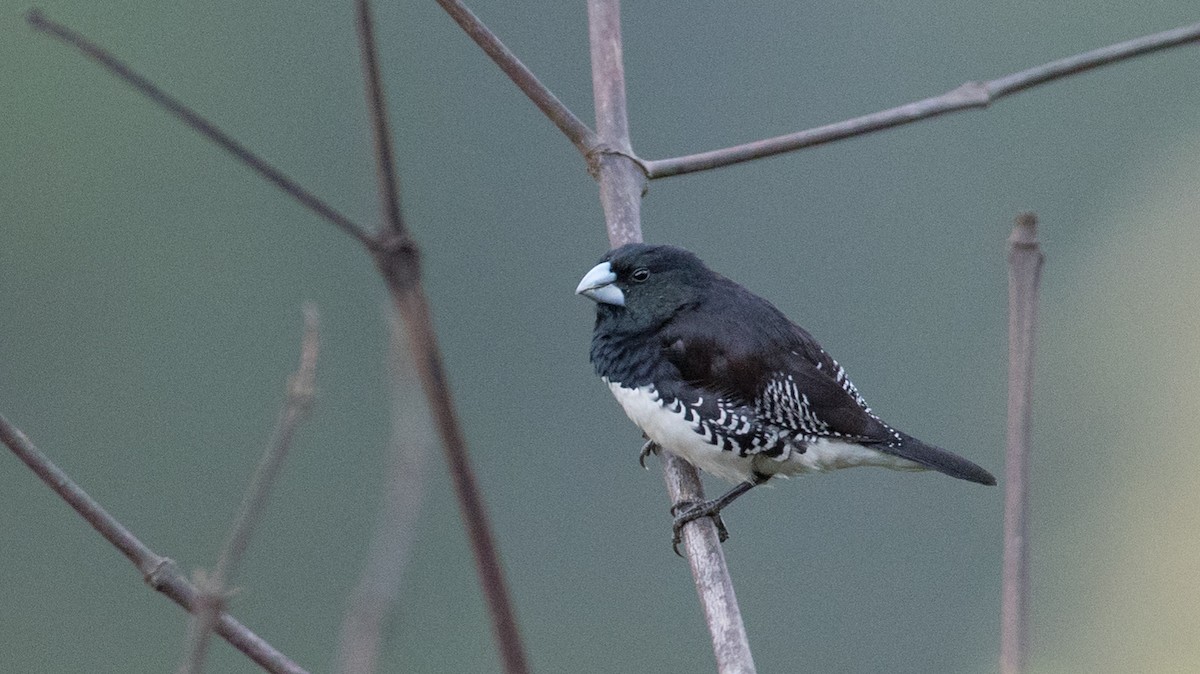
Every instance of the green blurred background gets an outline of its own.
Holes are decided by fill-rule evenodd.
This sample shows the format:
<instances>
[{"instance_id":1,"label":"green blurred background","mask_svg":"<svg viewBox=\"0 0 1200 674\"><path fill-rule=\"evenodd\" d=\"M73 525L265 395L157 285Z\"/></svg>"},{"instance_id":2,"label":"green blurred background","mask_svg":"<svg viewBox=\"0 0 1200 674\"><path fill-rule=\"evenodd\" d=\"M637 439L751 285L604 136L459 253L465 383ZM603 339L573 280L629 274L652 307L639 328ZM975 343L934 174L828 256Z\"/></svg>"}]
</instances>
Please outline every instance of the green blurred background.
<instances>
[{"instance_id":1,"label":"green blurred background","mask_svg":"<svg viewBox=\"0 0 1200 674\"><path fill-rule=\"evenodd\" d=\"M1019 210L1039 213L1046 256L1037 377L1033 501L1034 671L1043 672L1184 672L1200 670L1200 401L1200 49L1186 47L1066 80L972 112L758 163L653 183L643 213L647 240L683 244L779 306L823 341L885 419L1002 473L1006 353L1006 237ZM0 47L0 410L151 546L189 569L210 567L273 422L298 351L301 302L317 302L324 324L317 413L300 434L237 584L234 614L310 669L331 669L342 615L363 563L382 490L389 432L386 293L357 245L78 55L25 27L23 2L3 0ZM673 556L660 471L637 468L639 437L586 362L593 307L571 291L606 247L596 190L573 149L430 0L379 3L376 10L407 216L425 252L427 283L460 408L536 672L709 672L714 663L686 564ZM634 148L647 158L686 154L864 114L1095 47L1200 20L1195 4L1182 2L880 2L626 3L623 21ZM726 551L761 672L987 672L996 670L1002 492L926 474L863 470L796 480L752 495L729 510ZM350 3L52 1L41 8L105 45L361 223L374 226L378 209ZM0 672L165 672L178 662L187 616L143 585L137 573L12 456L0 456ZM440 453L426 460L423 504L396 614L387 624L386 672L487 672L499 667ZM476 1L471 6L585 121L593 119L584 3ZM214 648L211 671L255 671L224 643Z\"/></svg>"}]
</instances>

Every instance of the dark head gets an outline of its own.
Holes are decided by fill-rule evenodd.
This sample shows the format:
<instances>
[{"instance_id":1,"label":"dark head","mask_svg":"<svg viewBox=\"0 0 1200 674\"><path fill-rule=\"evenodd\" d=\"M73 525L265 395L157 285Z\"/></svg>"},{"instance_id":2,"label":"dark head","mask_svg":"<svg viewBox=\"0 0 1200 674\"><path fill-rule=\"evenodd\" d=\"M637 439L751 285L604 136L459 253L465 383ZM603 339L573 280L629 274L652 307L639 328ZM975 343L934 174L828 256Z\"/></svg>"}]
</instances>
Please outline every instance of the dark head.
<instances>
[{"instance_id":1,"label":"dark head","mask_svg":"<svg viewBox=\"0 0 1200 674\"><path fill-rule=\"evenodd\" d=\"M575 291L597 302L598 320L610 320L612 328L622 332L634 332L654 329L671 318L679 310L699 302L702 294L717 278L696 255L681 248L664 245L628 244L610 251L584 277Z\"/></svg>"}]
</instances>

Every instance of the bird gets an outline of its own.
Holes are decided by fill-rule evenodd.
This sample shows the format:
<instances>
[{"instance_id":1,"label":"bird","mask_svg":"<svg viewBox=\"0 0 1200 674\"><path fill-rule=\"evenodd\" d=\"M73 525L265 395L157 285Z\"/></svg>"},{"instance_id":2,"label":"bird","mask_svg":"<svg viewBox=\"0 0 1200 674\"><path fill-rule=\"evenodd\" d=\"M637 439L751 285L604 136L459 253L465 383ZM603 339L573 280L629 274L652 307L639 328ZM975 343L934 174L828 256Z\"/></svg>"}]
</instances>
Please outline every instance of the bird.
<instances>
[{"instance_id":1,"label":"bird","mask_svg":"<svg viewBox=\"0 0 1200 674\"><path fill-rule=\"evenodd\" d=\"M722 543L728 536L720 511L752 488L773 479L859 466L873 466L905 471L934 471L979 484L996 485L995 476L973 462L900 431L874 413L842 367L809 334L768 301L707 267L696 254L676 246L630 243L609 251L580 281L575 292L596 302L596 318L590 349L590 362L626 413L647 439L640 458L661 450L677 455L702 471L736 484L731 490L714 499L682 502L672 509L676 553L684 524L703 517L713 517Z\"/></svg>"}]
</instances>

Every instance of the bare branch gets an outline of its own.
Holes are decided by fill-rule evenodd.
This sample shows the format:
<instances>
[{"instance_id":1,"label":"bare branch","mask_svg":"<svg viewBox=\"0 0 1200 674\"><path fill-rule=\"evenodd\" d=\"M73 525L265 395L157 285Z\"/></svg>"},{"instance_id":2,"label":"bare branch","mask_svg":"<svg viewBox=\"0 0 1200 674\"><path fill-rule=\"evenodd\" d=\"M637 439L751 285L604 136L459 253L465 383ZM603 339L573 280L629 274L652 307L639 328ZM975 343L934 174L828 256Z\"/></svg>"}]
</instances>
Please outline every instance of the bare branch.
<instances>
[{"instance_id":1,"label":"bare branch","mask_svg":"<svg viewBox=\"0 0 1200 674\"><path fill-rule=\"evenodd\" d=\"M591 170L599 183L601 201L605 213L610 246L615 247L626 243L642 241L640 206L646 183L642 169L633 161L627 116L619 1L614 0L589 0L588 8L595 109L600 145L610 150L594 155Z\"/></svg>"},{"instance_id":2,"label":"bare branch","mask_svg":"<svg viewBox=\"0 0 1200 674\"><path fill-rule=\"evenodd\" d=\"M1199 23L1124 42L1058 60L986 82L968 82L947 93L868 115L789 134L717 150L663 160L642 160L649 179L656 179L712 169L854 137L958 111L983 108L1004 97L1044 83L1138 56L1200 40Z\"/></svg>"},{"instance_id":3,"label":"bare branch","mask_svg":"<svg viewBox=\"0 0 1200 674\"><path fill-rule=\"evenodd\" d=\"M600 188L601 199L605 212L609 241L613 247L642 240L640 220L640 202L646 178L631 154L626 110L619 0L589 0L588 9L597 127L602 145L617 151L598 155L593 166ZM719 672L723 674L752 674L755 669L746 634L714 522L711 518L699 518L683 527L683 542L712 639ZM672 504L703 499L704 495L697 470L685 461L663 452L664 478Z\"/></svg>"},{"instance_id":4,"label":"bare branch","mask_svg":"<svg viewBox=\"0 0 1200 674\"><path fill-rule=\"evenodd\" d=\"M383 628L399 593L400 582L408 559L424 492L425 467L430 450L434 444L428 411L413 383L415 374L407 356L408 352L400 319L389 311L390 327L389 369L391 374L392 438L386 492L376 523L369 552L349 609L343 620L335 669L340 674L370 674L377 671Z\"/></svg>"},{"instance_id":5,"label":"bare branch","mask_svg":"<svg viewBox=\"0 0 1200 674\"><path fill-rule=\"evenodd\" d=\"M683 548L691 568L696 588L712 640L714 652L720 674L753 674L756 670L732 581L713 520L707 517L695 520L684 527L682 534ZM704 495L698 472L687 462L667 452L661 452L664 478L672 504L703 501ZM691 526L698 523L703 526Z\"/></svg>"},{"instance_id":6,"label":"bare branch","mask_svg":"<svg viewBox=\"0 0 1200 674\"><path fill-rule=\"evenodd\" d=\"M427 298L422 286L419 250L400 217L396 194L380 194L392 236L373 251L377 266L386 282L398 315L403 319L412 358L440 435L475 561L481 589L485 597L494 636L506 674L525 674L528 666L509 593L480 489L470 462L469 455L447 380ZM364 52L375 50L367 0L357 0L359 9L359 30L371 114L375 129L376 158L380 189L396 189L397 183L391 163L391 149L379 147L391 138L386 115L381 106L384 99L377 68L372 68L378 57Z\"/></svg>"},{"instance_id":7,"label":"bare branch","mask_svg":"<svg viewBox=\"0 0 1200 674\"><path fill-rule=\"evenodd\" d=\"M370 3L365 0L355 0L356 25L360 43L360 53L363 69L368 108L372 116L373 144L376 155L378 190L384 216L383 227L389 228L392 236L405 236L406 231L399 199L399 185L392 153L393 143L387 117L387 108L382 85Z\"/></svg>"},{"instance_id":8,"label":"bare branch","mask_svg":"<svg viewBox=\"0 0 1200 674\"><path fill-rule=\"evenodd\" d=\"M173 560L156 554L111 515L46 456L18 429L0 414L0 440L98 532L121 552L138 570L150 586L190 612L198 608L200 592L177 568ZM227 613L223 611L214 629L219 635L265 670L285 674L307 674L305 670Z\"/></svg>"},{"instance_id":9,"label":"bare branch","mask_svg":"<svg viewBox=\"0 0 1200 674\"><path fill-rule=\"evenodd\" d=\"M52 36L73 47L133 87L139 92L251 168L311 211L324 218L357 240L370 250L376 244L363 229L216 126L97 45L75 31L46 17L40 10L34 9L27 14L27 21L35 29Z\"/></svg>"},{"instance_id":10,"label":"bare branch","mask_svg":"<svg viewBox=\"0 0 1200 674\"><path fill-rule=\"evenodd\" d=\"M1000 671L1004 674L1018 674L1025 671L1028 651L1029 580L1028 573L1029 454L1031 433L1032 394L1039 285L1043 258L1037 239L1035 214L1026 213L1019 216L1009 240L1009 352L1008 407L1005 482L1004 541L1002 583Z\"/></svg>"},{"instance_id":11,"label":"bare branch","mask_svg":"<svg viewBox=\"0 0 1200 674\"><path fill-rule=\"evenodd\" d=\"M522 63L476 15L459 0L437 0L439 4L469 36L501 69L536 106L560 129L585 157L592 151L595 144L595 133L562 103L546 86L541 83L530 69Z\"/></svg>"},{"instance_id":12,"label":"bare branch","mask_svg":"<svg viewBox=\"0 0 1200 674\"><path fill-rule=\"evenodd\" d=\"M206 657L209 633L214 629L220 612L225 608L226 594L263 511L271 489L290 448L296 429L309 415L315 395L315 375L319 346L319 317L315 305L305 304L304 309L305 324L298 369L288 382L286 398L274 436L261 458L229 536L219 555L215 571L198 582L201 592L189 626L184 658L178 671L182 674L197 674L202 671Z\"/></svg>"},{"instance_id":13,"label":"bare branch","mask_svg":"<svg viewBox=\"0 0 1200 674\"><path fill-rule=\"evenodd\" d=\"M507 673L527 672L524 652L493 537L445 377L426 296L420 283L419 251L407 233L399 209L391 149L381 147L389 138L375 53L362 56L367 73L368 100L375 125L376 156L381 186L392 191L381 196L386 216L388 236L376 239L257 157L245 147L76 32L50 20L36 10L27 15L32 27L57 37L108 68L152 100L262 174L305 205L351 234L373 255L393 297L393 302L409 330L409 346L446 451L451 473L495 633ZM373 50L370 21L363 22L360 16L359 30L364 49Z\"/></svg>"}]
</instances>

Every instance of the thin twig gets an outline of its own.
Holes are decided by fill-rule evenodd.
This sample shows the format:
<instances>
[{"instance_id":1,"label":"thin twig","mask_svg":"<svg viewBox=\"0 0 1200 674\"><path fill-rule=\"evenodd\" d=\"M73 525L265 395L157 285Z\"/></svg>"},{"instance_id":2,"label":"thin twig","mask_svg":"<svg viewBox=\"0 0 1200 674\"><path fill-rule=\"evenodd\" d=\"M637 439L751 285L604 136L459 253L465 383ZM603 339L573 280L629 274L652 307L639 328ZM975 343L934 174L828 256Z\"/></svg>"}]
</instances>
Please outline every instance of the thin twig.
<instances>
[{"instance_id":1,"label":"thin twig","mask_svg":"<svg viewBox=\"0 0 1200 674\"><path fill-rule=\"evenodd\" d=\"M121 552L138 570L150 586L190 612L196 610L201 592L181 573L171 559L156 554L110 514L46 456L17 428L0 414L0 440L48 486L73 508L83 519ZM227 613L222 612L214 631L266 671L288 674L307 674L305 670Z\"/></svg>"},{"instance_id":2,"label":"thin twig","mask_svg":"<svg viewBox=\"0 0 1200 674\"><path fill-rule=\"evenodd\" d=\"M412 358L440 435L476 565L494 636L506 674L523 674L528 671L528 665L495 541L449 387L427 297L422 287L419 249L399 216L398 197L394 194L381 195L390 235L384 246L373 249L377 266L386 282L398 315L403 319ZM378 147L391 137L385 111L381 108L384 98L377 68L372 68L377 56L364 54L362 58L372 120L376 127L374 137L380 188L396 189L397 183L389 149ZM375 49L367 0L356 0L359 11L360 48L365 52Z\"/></svg>"},{"instance_id":3,"label":"thin twig","mask_svg":"<svg viewBox=\"0 0 1200 674\"><path fill-rule=\"evenodd\" d=\"M392 236L402 236L406 231L399 199L399 185L393 155L393 142L387 118L387 107L383 90L371 9L368 0L355 0L356 26L360 44L360 56L364 73L365 89L368 109L372 117L373 145L376 156L378 191L384 217L381 228L389 230Z\"/></svg>"},{"instance_id":4,"label":"thin twig","mask_svg":"<svg viewBox=\"0 0 1200 674\"><path fill-rule=\"evenodd\" d=\"M36 9L27 16L31 25L64 41L100 63L217 144L285 190L290 195L352 235L372 254L409 332L409 345L444 447L492 623L506 671L515 674L528 670L511 602L479 487L470 464L465 442L445 377L440 351L432 325L427 298L420 283L419 251L406 231L398 209L385 206L389 235L377 239L295 184L223 132L73 30L47 19ZM366 57L368 86L380 89L379 97L368 93L368 102L383 102L377 69L369 66L377 57ZM375 149L379 172L391 171L390 150ZM386 124L386 112L373 109L372 118L376 124ZM395 176L380 177L380 185L396 185ZM387 131L376 129L376 143L391 136Z\"/></svg>"},{"instance_id":5,"label":"thin twig","mask_svg":"<svg viewBox=\"0 0 1200 674\"><path fill-rule=\"evenodd\" d=\"M1065 58L985 82L968 82L947 93L868 115L785 135L712 151L661 160L643 160L642 164L649 178L656 179L712 169L845 139L926 119L953 112L986 107L996 100L1041 84L1134 57L1200 40L1200 22L1120 43Z\"/></svg>"},{"instance_id":6,"label":"thin twig","mask_svg":"<svg viewBox=\"0 0 1200 674\"><path fill-rule=\"evenodd\" d=\"M711 518L699 518L683 527L683 543L711 636L720 674L752 674L755 669L746 633L715 525ZM626 110L619 0L589 0L588 9L597 128L604 146L625 150L630 146ZM640 204L645 178L631 154L622 153L603 154L594 166L606 218L609 239L612 246L641 241ZM673 506L689 500L702 500L704 495L697 471L689 463L663 452L664 480Z\"/></svg>"},{"instance_id":7,"label":"thin twig","mask_svg":"<svg viewBox=\"0 0 1200 674\"><path fill-rule=\"evenodd\" d=\"M34 9L27 14L27 21L33 28L56 38L76 49L105 68L190 127L229 153L310 210L338 227L369 249L375 245L374 240L359 226L229 135L102 48L74 30L45 16L40 10Z\"/></svg>"},{"instance_id":8,"label":"thin twig","mask_svg":"<svg viewBox=\"0 0 1200 674\"><path fill-rule=\"evenodd\" d=\"M390 344L388 361L391 378L392 434L387 484L368 554L349 608L343 620L335 669L340 674L370 674L377 671L384 625L395 604L415 533L424 490L425 468L430 450L435 445L427 408L414 385L415 372L409 359L401 320L389 310Z\"/></svg>"},{"instance_id":9,"label":"thin twig","mask_svg":"<svg viewBox=\"0 0 1200 674\"><path fill-rule=\"evenodd\" d=\"M225 607L226 595L265 506L267 498L288 453L297 428L309 415L315 395L315 377L319 346L319 317L315 305L305 304L304 309L304 326L298 370L289 378L286 397L273 438L260 460L227 540L220 553L215 571L196 582L201 590L198 606L189 625L184 658L178 670L180 674L197 674L203 670L210 633L214 628L219 614Z\"/></svg>"},{"instance_id":10,"label":"thin twig","mask_svg":"<svg viewBox=\"0 0 1200 674\"><path fill-rule=\"evenodd\" d=\"M1029 455L1031 432L1032 393L1037 322L1038 290L1043 259L1037 239L1036 218L1031 212L1018 217L1009 241L1009 344L1008 409L1005 480L1004 540L1002 583L1000 671L1004 674L1019 674L1026 669L1028 650L1029 577L1028 572Z\"/></svg>"},{"instance_id":11,"label":"thin twig","mask_svg":"<svg viewBox=\"0 0 1200 674\"><path fill-rule=\"evenodd\" d=\"M459 0L437 0L439 4L467 34L501 69L536 106L560 129L585 157L593 150L596 140L595 133L560 101L546 86L541 83L531 70L520 61L476 15Z\"/></svg>"}]
</instances>

